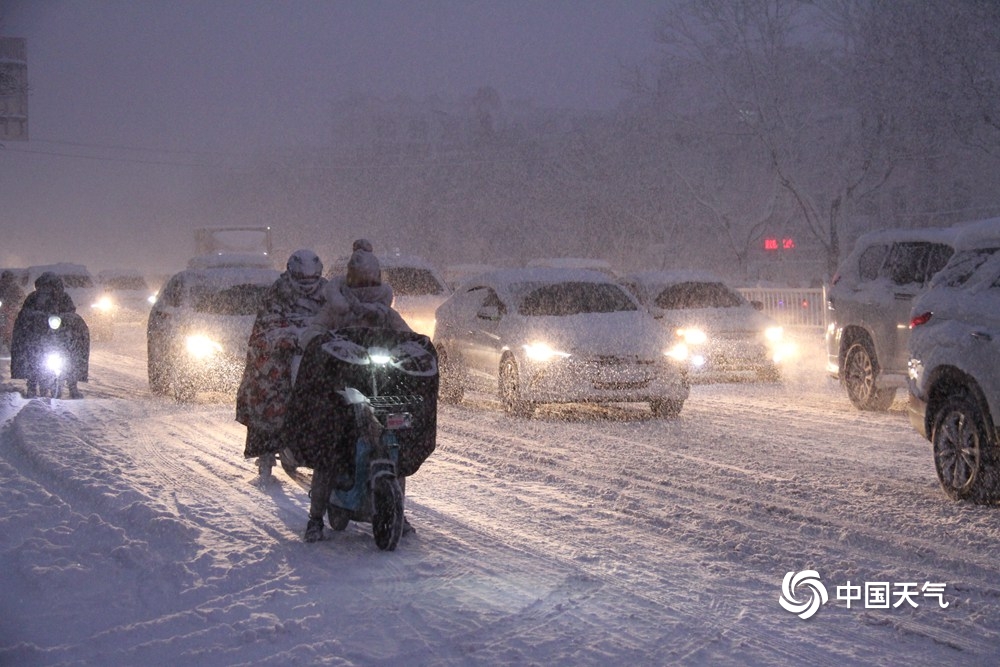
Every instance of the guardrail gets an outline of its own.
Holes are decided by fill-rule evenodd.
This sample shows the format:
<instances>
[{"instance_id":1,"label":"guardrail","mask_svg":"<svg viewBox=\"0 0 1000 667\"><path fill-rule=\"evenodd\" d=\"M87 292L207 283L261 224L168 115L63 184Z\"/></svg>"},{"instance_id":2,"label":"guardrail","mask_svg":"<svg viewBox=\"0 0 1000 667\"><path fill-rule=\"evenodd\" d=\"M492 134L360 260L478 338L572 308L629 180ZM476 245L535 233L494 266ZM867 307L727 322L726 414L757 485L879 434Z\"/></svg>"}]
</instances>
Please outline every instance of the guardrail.
<instances>
[{"instance_id":1,"label":"guardrail","mask_svg":"<svg viewBox=\"0 0 1000 667\"><path fill-rule=\"evenodd\" d=\"M749 300L763 303L762 311L783 326L824 329L825 325L825 317L826 305L825 288L736 288L736 290Z\"/></svg>"}]
</instances>

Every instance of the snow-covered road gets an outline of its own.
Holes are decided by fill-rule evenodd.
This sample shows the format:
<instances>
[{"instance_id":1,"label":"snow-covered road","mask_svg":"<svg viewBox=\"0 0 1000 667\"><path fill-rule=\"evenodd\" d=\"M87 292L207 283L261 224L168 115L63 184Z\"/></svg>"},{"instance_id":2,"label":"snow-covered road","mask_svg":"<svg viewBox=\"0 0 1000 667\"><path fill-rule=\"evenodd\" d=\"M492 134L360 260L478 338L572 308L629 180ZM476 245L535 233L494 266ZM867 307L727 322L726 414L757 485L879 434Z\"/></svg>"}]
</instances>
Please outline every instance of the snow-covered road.
<instances>
[{"instance_id":1,"label":"snow-covered road","mask_svg":"<svg viewBox=\"0 0 1000 667\"><path fill-rule=\"evenodd\" d=\"M938 488L928 445L909 426L901 399L888 413L858 413L821 369L818 340L798 371L781 384L697 386L678 420L653 420L645 409L578 407L544 409L531 420L506 418L487 396L440 409L437 451L407 485L407 512L417 531L390 553L378 552L366 526L355 526L319 544L303 544L307 491L278 471L273 485L257 486L255 467L241 458L245 429L234 421L232 397L206 394L190 405L148 394L141 330L93 351L90 383L84 401L23 400L9 381L0 408L0 665L155 664L511 665L706 664L995 664L1000 654L1000 515L995 508L951 503ZM778 604L786 571L816 570L830 600L806 621ZM874 608L879 589L888 592L889 608ZM799 586L793 596L806 601L817 589ZM860 587L848 609L847 585Z\"/></svg>"}]
</instances>

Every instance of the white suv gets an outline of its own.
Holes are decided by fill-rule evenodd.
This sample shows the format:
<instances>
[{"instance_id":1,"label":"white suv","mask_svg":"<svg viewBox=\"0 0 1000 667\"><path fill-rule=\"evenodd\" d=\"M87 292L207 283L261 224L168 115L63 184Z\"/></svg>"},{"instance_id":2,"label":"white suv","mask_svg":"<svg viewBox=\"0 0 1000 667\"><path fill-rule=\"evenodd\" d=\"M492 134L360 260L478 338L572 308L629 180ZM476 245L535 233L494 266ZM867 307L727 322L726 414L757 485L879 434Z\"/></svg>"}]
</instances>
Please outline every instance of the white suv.
<instances>
[{"instance_id":1,"label":"white suv","mask_svg":"<svg viewBox=\"0 0 1000 667\"><path fill-rule=\"evenodd\" d=\"M827 293L827 323L825 335L829 373L840 380L855 407L862 410L886 411L893 402L897 389L905 385L908 354L909 316L913 299L926 290L931 279L946 263L952 254L957 228L886 230L867 234L859 238L854 249L841 264Z\"/></svg>"},{"instance_id":2,"label":"white suv","mask_svg":"<svg viewBox=\"0 0 1000 667\"><path fill-rule=\"evenodd\" d=\"M936 470L943 489L952 498L984 503L1000 499L1000 377L1000 217L969 228L957 239L955 254L934 280L929 290L915 301L911 315L910 359L908 363L909 415L913 427L932 443Z\"/></svg>"}]
</instances>

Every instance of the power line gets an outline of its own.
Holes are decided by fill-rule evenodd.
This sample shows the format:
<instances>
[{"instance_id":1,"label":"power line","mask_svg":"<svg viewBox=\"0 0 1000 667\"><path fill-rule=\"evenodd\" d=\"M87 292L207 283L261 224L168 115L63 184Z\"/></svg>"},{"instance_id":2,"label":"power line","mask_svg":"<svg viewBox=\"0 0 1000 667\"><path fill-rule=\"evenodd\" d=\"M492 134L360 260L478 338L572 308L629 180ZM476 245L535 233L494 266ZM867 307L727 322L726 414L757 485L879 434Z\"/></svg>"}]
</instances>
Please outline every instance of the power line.
<instances>
[{"instance_id":1,"label":"power line","mask_svg":"<svg viewBox=\"0 0 1000 667\"><path fill-rule=\"evenodd\" d=\"M131 163L168 166L207 167L216 167L219 165L206 163L194 163L174 162L158 160L146 160L133 158L111 157L107 157L92 155L76 154L13 148L6 144L3 148L5 152L64 157L108 162Z\"/></svg>"}]
</instances>

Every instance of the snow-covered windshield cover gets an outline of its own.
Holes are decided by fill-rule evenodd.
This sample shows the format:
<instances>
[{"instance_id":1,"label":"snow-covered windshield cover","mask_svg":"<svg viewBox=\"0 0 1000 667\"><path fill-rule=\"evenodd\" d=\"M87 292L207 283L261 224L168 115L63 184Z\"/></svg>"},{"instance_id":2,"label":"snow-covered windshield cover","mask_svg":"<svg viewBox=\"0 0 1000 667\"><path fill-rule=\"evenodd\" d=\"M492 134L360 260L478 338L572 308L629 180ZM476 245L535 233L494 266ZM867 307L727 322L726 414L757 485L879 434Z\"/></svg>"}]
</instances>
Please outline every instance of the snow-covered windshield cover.
<instances>
[{"instance_id":1,"label":"snow-covered windshield cover","mask_svg":"<svg viewBox=\"0 0 1000 667\"><path fill-rule=\"evenodd\" d=\"M194 310L200 312L221 315L239 316L256 315L270 286L250 284L241 284L221 289L216 289L205 285L192 287Z\"/></svg>"},{"instance_id":2,"label":"snow-covered windshield cover","mask_svg":"<svg viewBox=\"0 0 1000 667\"><path fill-rule=\"evenodd\" d=\"M936 277L934 285L944 285L950 287L957 287L963 285L977 270L1000 250L994 247L960 251L954 255L949 263Z\"/></svg>"},{"instance_id":3,"label":"snow-covered windshield cover","mask_svg":"<svg viewBox=\"0 0 1000 667\"><path fill-rule=\"evenodd\" d=\"M587 313L606 313L638 310L636 303L616 284L596 282L562 282L551 284L523 283L512 286L514 292L523 295L518 305L518 313L527 316L566 316Z\"/></svg>"},{"instance_id":4,"label":"snow-covered windshield cover","mask_svg":"<svg viewBox=\"0 0 1000 667\"><path fill-rule=\"evenodd\" d=\"M738 307L746 303L742 296L722 283L702 282L684 282L666 288L658 294L654 301L656 306L665 310Z\"/></svg>"}]
</instances>

